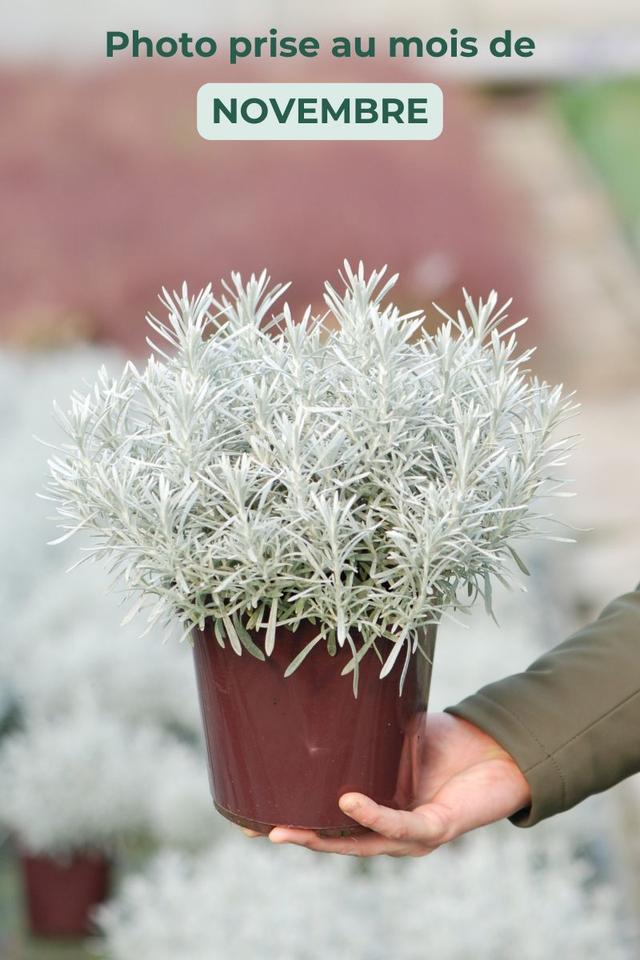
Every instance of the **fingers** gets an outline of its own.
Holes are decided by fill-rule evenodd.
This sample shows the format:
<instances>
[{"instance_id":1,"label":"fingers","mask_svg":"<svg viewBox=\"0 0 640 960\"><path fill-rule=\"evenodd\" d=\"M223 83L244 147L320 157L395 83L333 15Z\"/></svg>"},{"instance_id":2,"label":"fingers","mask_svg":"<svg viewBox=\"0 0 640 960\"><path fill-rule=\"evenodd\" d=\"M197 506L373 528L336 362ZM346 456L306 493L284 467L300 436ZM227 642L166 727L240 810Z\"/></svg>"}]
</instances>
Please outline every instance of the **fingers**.
<instances>
[{"instance_id":1,"label":"fingers","mask_svg":"<svg viewBox=\"0 0 640 960\"><path fill-rule=\"evenodd\" d=\"M444 804L433 802L411 811L392 809L379 804L363 794L351 793L342 796L338 802L342 811L370 832L364 835L345 837L323 837L310 830L276 826L269 834L270 841L275 844L295 844L317 852L365 857L384 855L397 857L404 856L423 856L431 852L456 834L451 812ZM255 832L243 827L243 832L250 837L260 836Z\"/></svg>"},{"instance_id":2,"label":"fingers","mask_svg":"<svg viewBox=\"0 0 640 960\"><path fill-rule=\"evenodd\" d=\"M251 828L242 827L242 832L249 838L257 838L265 835L250 829Z\"/></svg>"},{"instance_id":3,"label":"fingers","mask_svg":"<svg viewBox=\"0 0 640 960\"><path fill-rule=\"evenodd\" d=\"M362 794L352 793L341 796L339 803L342 810L363 826L390 840L422 845L426 847L435 847L449 839L450 821L449 811L441 804L433 803L425 805L412 811L398 810L380 805Z\"/></svg>"},{"instance_id":4,"label":"fingers","mask_svg":"<svg viewBox=\"0 0 640 960\"><path fill-rule=\"evenodd\" d=\"M269 838L274 844L291 843L318 852L358 856L422 856L430 853L449 838L450 824L446 809L432 803L414 811L395 810L379 805L363 794L345 794L340 800L340 808L353 819L371 832L364 835L343 838L331 838L319 836L313 831L278 827L271 831Z\"/></svg>"},{"instance_id":5,"label":"fingers","mask_svg":"<svg viewBox=\"0 0 640 960\"><path fill-rule=\"evenodd\" d=\"M362 836L332 838L319 836L312 831L280 827L275 827L269 835L269 839L275 844L288 844L299 845L315 852L364 857L384 855L400 857L400 856L419 855L410 845L391 840L372 833Z\"/></svg>"}]
</instances>

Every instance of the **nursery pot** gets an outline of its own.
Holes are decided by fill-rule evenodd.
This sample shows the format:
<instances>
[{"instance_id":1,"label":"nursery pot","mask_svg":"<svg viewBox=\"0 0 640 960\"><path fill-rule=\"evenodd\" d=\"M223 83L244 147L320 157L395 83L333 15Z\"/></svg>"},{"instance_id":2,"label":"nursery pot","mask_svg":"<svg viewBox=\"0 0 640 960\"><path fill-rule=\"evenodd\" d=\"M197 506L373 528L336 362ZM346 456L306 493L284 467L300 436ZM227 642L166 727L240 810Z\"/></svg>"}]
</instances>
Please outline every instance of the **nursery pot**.
<instances>
[{"instance_id":1,"label":"nursery pot","mask_svg":"<svg viewBox=\"0 0 640 960\"><path fill-rule=\"evenodd\" d=\"M83 937L92 932L91 915L94 908L108 898L110 890L111 862L104 855L77 855L67 860L59 860L46 856L37 856L22 852L20 858L23 880L27 918L31 935L38 937Z\"/></svg>"},{"instance_id":2,"label":"nursery pot","mask_svg":"<svg viewBox=\"0 0 640 960\"><path fill-rule=\"evenodd\" d=\"M244 650L241 656L217 643L211 624L195 635L194 654L209 763L210 781L215 807L227 819L265 834L275 825L312 829L324 835L349 835L363 830L337 806L340 795L349 791L360 791L389 806L410 807L413 790L412 758L424 730L436 626L424 632L421 645L430 659L413 654L400 696L399 687L402 664L397 662L390 674L380 680L381 662L372 649L360 661L357 699L353 695L352 675L341 676L341 669L352 657L347 645L331 656L321 641L288 678L283 672L299 651L317 635L317 626L304 621L294 633L280 628L272 655L262 662Z\"/></svg>"}]
</instances>

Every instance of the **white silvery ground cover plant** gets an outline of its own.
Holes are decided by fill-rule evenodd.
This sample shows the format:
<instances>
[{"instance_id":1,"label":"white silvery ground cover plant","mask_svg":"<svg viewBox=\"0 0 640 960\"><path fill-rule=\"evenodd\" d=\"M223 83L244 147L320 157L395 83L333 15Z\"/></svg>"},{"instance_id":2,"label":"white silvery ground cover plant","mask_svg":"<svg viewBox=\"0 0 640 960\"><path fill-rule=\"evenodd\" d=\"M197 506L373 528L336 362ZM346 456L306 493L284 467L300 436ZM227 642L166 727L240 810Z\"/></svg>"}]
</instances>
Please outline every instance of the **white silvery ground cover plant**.
<instances>
[{"instance_id":1,"label":"white silvery ground cover plant","mask_svg":"<svg viewBox=\"0 0 640 960\"><path fill-rule=\"evenodd\" d=\"M167 738L155 758L155 768L150 771L147 783L143 788L144 801L147 810L146 821L148 835L161 846L184 849L201 850L219 838L223 821L218 817L212 804L209 784L202 751L176 739Z\"/></svg>"},{"instance_id":2,"label":"white silvery ground cover plant","mask_svg":"<svg viewBox=\"0 0 640 960\"><path fill-rule=\"evenodd\" d=\"M30 353L0 350L0 425L3 437L4 468L0 473L0 565L4 571L0 586L0 709L18 706L23 730L0 741L0 835L9 830L36 851L63 856L85 846L111 850L132 839L192 848L212 841L219 831L208 791L193 667L189 650L158 636L140 637L145 625L135 621L122 628L118 598L105 593L103 572L88 564L67 575L63 567L75 560L73 544L55 551L47 545L47 507L33 495L40 484L48 452L32 438L51 433L51 411L42 405L42 395L63 397L101 362L117 369L122 356L104 348L78 346L72 350Z\"/></svg>"},{"instance_id":3,"label":"white silvery ground cover plant","mask_svg":"<svg viewBox=\"0 0 640 960\"><path fill-rule=\"evenodd\" d=\"M40 488L47 458L47 449L34 441L33 436L52 437L52 416L49 406L43 403L43 396L62 399L102 363L116 370L122 363L122 354L102 348L79 346L64 351L34 352L0 349L0 433L2 437L3 468L0 472L0 563L3 573L0 583L0 608L3 614L0 641L17 616L38 603L38 590L34 589L35 581L40 585L50 576L60 573L61 563L72 562L72 545L57 552L45 546L50 527L47 521L48 504L36 500L35 492ZM56 430L52 439L62 435Z\"/></svg>"},{"instance_id":4,"label":"white silvery ground cover plant","mask_svg":"<svg viewBox=\"0 0 640 960\"><path fill-rule=\"evenodd\" d=\"M38 581L32 602L5 624L0 647L0 675L22 713L27 716L55 716L69 709L69 691L81 691L104 709L132 722L154 723L195 738L200 736L200 723L192 659L187 649L171 642L163 642L161 636L141 637L145 625L137 621L121 627L122 612L113 596L104 590L104 577L96 566L84 565L71 575L59 568ZM34 553L35 568L39 553Z\"/></svg>"},{"instance_id":5,"label":"white silvery ground cover plant","mask_svg":"<svg viewBox=\"0 0 640 960\"><path fill-rule=\"evenodd\" d=\"M46 504L37 502L34 493L41 485L46 462L46 449L33 442L33 434L48 435L51 430L51 415L42 402L43 395L51 397L64 396L98 363L111 362L114 358L108 351L80 348L63 354L24 354L18 351L0 350L0 429L3 447L3 468L0 472L0 565L2 572L0 582L0 656L5 655L0 667L0 717L11 710L15 692L7 668L17 623L25 611L38 605L41 590L50 577L60 574L61 556L46 546L47 533ZM23 636L23 642L28 646L29 638Z\"/></svg>"},{"instance_id":6,"label":"white silvery ground cover plant","mask_svg":"<svg viewBox=\"0 0 640 960\"><path fill-rule=\"evenodd\" d=\"M101 363L117 369L122 363L122 356L104 348L80 346L62 351L36 352L0 351L0 429L3 439L3 469L0 473L0 563L3 573L0 583L0 714L17 703L24 713L51 713L64 708L72 688L90 689L106 710L199 732L199 714L194 696L193 667L187 650L162 641L161 635L138 640L145 625L135 622L120 630L122 615L117 599L105 593L103 572L88 565L66 577L65 568L76 560L75 543L55 550L45 544L50 530L46 517L48 506L35 498L35 491L40 487L48 453L45 447L33 442L33 435L50 436L52 429L50 409L42 404L42 395L63 398Z\"/></svg>"},{"instance_id":7,"label":"white silvery ground cover plant","mask_svg":"<svg viewBox=\"0 0 640 960\"><path fill-rule=\"evenodd\" d=\"M81 697L70 704L67 711L56 716L30 718L25 726L0 740L0 826L12 833L29 852L64 857L85 849L116 853L125 842L158 842L172 846L192 847L210 843L216 837L216 825L200 753L156 726L130 723Z\"/></svg>"},{"instance_id":8,"label":"white silvery ground cover plant","mask_svg":"<svg viewBox=\"0 0 640 960\"><path fill-rule=\"evenodd\" d=\"M111 850L120 840L142 834L148 824L145 796L150 774L162 741L156 729L130 726L115 717L93 709L86 703L80 702L63 715L43 721L34 720L0 742L0 823L12 832L30 852L64 856L85 848Z\"/></svg>"},{"instance_id":9,"label":"white silvery ground cover plant","mask_svg":"<svg viewBox=\"0 0 640 960\"><path fill-rule=\"evenodd\" d=\"M157 960L228 960L324 960L328 957L348 957L353 960L421 960L436 955L442 960L544 960L557 955L569 960L606 956L609 960L630 960L635 951L624 943L612 888L602 881L594 883L590 864L574 856L563 832L528 837L506 824L474 834L424 860L376 860L362 872L351 857L312 857L305 851L283 848L276 851L263 841L231 841L196 857L163 853L145 874L128 877L116 899L97 914L106 939L98 953L112 960L135 960L147 956ZM260 890L247 910L246 890Z\"/></svg>"},{"instance_id":10,"label":"white silvery ground cover plant","mask_svg":"<svg viewBox=\"0 0 640 960\"><path fill-rule=\"evenodd\" d=\"M373 648L386 675L402 653L405 673L412 653L420 652L420 630L471 605L480 594L490 611L493 581L509 581L518 565L517 543L524 537L547 534L536 502L561 492L555 470L564 464L571 442L554 431L576 409L570 397L529 375L530 350L519 354L515 333L494 293L476 304L465 294L465 309L428 334L421 311L405 314L384 301L397 279L345 267L344 292L325 286L326 315L315 318L309 308L296 323L287 306L273 314L286 286L269 287L265 273L244 285L237 274L217 298L211 290L162 296L168 319L148 318L156 338L155 352L142 370L130 362L115 378L102 370L90 392L73 394L70 411L57 414L68 439L51 459L48 493L61 516L62 539L82 529L93 539L88 556L106 556L137 604L146 605L150 622L180 620L186 634L211 620L219 643L261 658L272 651L279 626L294 630L303 619L317 624L317 636L290 662L290 673L317 643L349 647L356 689L359 658Z\"/></svg>"}]
</instances>

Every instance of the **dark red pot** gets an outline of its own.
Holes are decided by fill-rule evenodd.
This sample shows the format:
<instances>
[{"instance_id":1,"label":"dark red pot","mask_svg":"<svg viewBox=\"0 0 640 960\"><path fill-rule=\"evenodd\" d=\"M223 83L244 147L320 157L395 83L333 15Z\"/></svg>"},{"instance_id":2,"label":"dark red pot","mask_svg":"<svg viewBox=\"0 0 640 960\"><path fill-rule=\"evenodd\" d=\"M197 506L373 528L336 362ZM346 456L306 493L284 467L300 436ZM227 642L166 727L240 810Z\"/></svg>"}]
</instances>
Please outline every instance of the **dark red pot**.
<instances>
[{"instance_id":1,"label":"dark red pot","mask_svg":"<svg viewBox=\"0 0 640 960\"><path fill-rule=\"evenodd\" d=\"M20 857L24 888L27 917L31 934L37 937L83 937L93 932L91 924L92 909L107 899L110 891L112 865L108 858L101 855L78 855L68 860L58 860L45 856L38 856L22 853Z\"/></svg>"},{"instance_id":2,"label":"dark red pot","mask_svg":"<svg viewBox=\"0 0 640 960\"><path fill-rule=\"evenodd\" d=\"M304 621L295 633L279 629L273 654L263 663L244 650L241 656L217 643L211 625L195 637L194 654L209 762L211 788L217 811L234 822L266 834L275 824L313 829L327 835L361 832L359 827L338 808L338 798L346 791L363 792L384 805L406 807L412 803L412 759L417 740L423 734L431 671L430 664L420 655L413 656L401 697L398 690L402 664L397 663L387 678L379 679L381 664L372 650L361 659L357 700L353 694L351 675L339 675L352 654L345 646L332 657L321 642L289 678L282 675L292 659L317 633L317 626ZM436 627L430 628L424 643L432 657ZM260 646L264 634L253 637Z\"/></svg>"}]
</instances>

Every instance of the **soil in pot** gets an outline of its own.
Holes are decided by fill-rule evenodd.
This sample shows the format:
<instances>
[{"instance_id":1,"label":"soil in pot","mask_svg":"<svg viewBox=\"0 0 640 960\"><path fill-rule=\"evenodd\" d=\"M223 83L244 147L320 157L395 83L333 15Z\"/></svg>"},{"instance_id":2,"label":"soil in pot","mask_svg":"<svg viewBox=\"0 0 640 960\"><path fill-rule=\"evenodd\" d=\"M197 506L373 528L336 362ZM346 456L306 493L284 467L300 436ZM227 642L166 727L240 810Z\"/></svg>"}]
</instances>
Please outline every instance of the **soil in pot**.
<instances>
[{"instance_id":1,"label":"soil in pot","mask_svg":"<svg viewBox=\"0 0 640 960\"><path fill-rule=\"evenodd\" d=\"M99 854L91 855L77 855L67 860L59 860L46 856L37 856L22 851L20 858L24 889L26 914L30 932L34 937L51 938L63 937L80 938L92 933L91 915L94 908L107 899L110 892L112 866L109 859Z\"/></svg>"},{"instance_id":2,"label":"soil in pot","mask_svg":"<svg viewBox=\"0 0 640 960\"><path fill-rule=\"evenodd\" d=\"M272 655L263 662L244 651L241 656L217 644L211 624L195 637L194 656L207 746L212 793L217 811L234 822L266 834L275 825L310 828L324 835L347 835L363 831L337 806L340 795L349 791L363 792L386 806L410 807L413 786L410 758L416 754L417 741L423 735L432 665L419 654L412 656L401 697L399 693L400 663L383 680L379 677L381 662L371 649L361 660L357 699L353 694L351 675L341 676L341 671L352 655L347 646L331 656L321 641L291 676L284 678L284 671L295 655L318 634L316 625L304 621L295 633L280 628ZM436 628L432 626L423 638L423 647L432 660ZM260 645L263 635L253 637Z\"/></svg>"}]
</instances>

